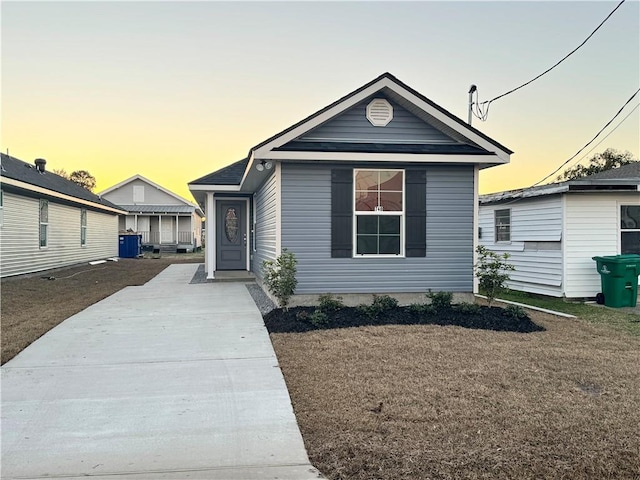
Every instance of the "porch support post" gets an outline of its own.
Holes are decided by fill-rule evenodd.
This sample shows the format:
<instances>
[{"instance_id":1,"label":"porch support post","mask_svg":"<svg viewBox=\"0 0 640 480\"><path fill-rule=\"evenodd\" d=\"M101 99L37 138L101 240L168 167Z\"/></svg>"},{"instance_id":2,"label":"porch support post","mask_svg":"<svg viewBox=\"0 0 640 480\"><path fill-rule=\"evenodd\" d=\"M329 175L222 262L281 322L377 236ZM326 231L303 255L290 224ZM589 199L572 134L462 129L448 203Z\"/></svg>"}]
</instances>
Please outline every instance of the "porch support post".
<instances>
[{"instance_id":1,"label":"porch support post","mask_svg":"<svg viewBox=\"0 0 640 480\"><path fill-rule=\"evenodd\" d=\"M215 210L214 193L210 192L207 192L206 207L206 245L205 249L206 257L206 265L207 279L215 279L215 274L216 239L215 226L216 219L215 216Z\"/></svg>"},{"instance_id":2,"label":"porch support post","mask_svg":"<svg viewBox=\"0 0 640 480\"><path fill-rule=\"evenodd\" d=\"M138 216L136 213L134 216L134 229L135 233L138 233Z\"/></svg>"},{"instance_id":3,"label":"porch support post","mask_svg":"<svg viewBox=\"0 0 640 480\"><path fill-rule=\"evenodd\" d=\"M175 229L176 235L175 239L176 241L176 245L180 244L179 243L179 229L178 227L179 223L178 218L179 220L179 216L176 214L175 220L176 218L176 224Z\"/></svg>"},{"instance_id":4,"label":"porch support post","mask_svg":"<svg viewBox=\"0 0 640 480\"><path fill-rule=\"evenodd\" d=\"M472 258L473 266L472 264L473 278L473 294L479 294L479 281L475 273L475 266L478 260L478 255L476 251L478 246L479 222L479 166L475 164L474 171L473 200L473 229L472 236L473 254Z\"/></svg>"},{"instance_id":5,"label":"porch support post","mask_svg":"<svg viewBox=\"0 0 640 480\"><path fill-rule=\"evenodd\" d=\"M159 222L158 226L159 230L158 233L159 233L158 237L159 245L163 244L162 243L162 214L159 214Z\"/></svg>"}]
</instances>

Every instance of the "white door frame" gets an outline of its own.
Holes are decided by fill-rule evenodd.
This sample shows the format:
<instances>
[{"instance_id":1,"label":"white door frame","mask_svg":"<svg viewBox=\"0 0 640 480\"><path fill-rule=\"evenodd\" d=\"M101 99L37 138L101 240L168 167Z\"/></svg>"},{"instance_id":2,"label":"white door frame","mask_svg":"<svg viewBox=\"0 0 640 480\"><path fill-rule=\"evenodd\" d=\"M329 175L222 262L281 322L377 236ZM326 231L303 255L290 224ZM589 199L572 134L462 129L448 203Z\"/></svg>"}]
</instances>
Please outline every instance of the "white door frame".
<instances>
[{"instance_id":1,"label":"white door frame","mask_svg":"<svg viewBox=\"0 0 640 480\"><path fill-rule=\"evenodd\" d=\"M245 205L246 228L245 232L247 236L246 247L246 271L250 271L250 219L250 197L240 197L218 196L212 193L212 200L211 204L212 212L207 212L207 240L206 251L209 256L207 258L207 265L210 266L207 277L209 279L214 279L217 266L217 259L216 255L217 249L217 221L216 214L218 201L244 201ZM210 217L214 218L210 222ZM209 201L206 205L209 206Z\"/></svg>"}]
</instances>

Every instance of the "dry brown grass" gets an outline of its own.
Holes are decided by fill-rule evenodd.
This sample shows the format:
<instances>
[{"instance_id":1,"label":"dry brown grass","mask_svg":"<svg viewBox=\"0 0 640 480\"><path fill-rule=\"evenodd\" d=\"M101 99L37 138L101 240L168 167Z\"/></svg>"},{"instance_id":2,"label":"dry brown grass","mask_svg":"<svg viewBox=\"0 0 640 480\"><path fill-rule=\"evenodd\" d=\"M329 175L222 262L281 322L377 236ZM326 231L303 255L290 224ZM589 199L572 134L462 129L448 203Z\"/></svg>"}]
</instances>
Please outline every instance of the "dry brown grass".
<instances>
[{"instance_id":1,"label":"dry brown grass","mask_svg":"<svg viewBox=\"0 0 640 480\"><path fill-rule=\"evenodd\" d=\"M640 340L610 328L536 313L531 318L548 329L543 333L519 334L434 326L388 326L316 331L302 334L272 334L272 340L282 367L312 463L331 479L638 479L640 470L640 374ZM372 412L382 402L381 413Z\"/></svg>"},{"instance_id":2,"label":"dry brown grass","mask_svg":"<svg viewBox=\"0 0 640 480\"><path fill-rule=\"evenodd\" d=\"M142 285L159 273L172 263L183 261L202 261L196 254L176 258L169 256L158 259L128 259L92 266L85 264L78 266L3 279L1 283L1 363L4 364L45 333L67 318L127 286ZM55 277L55 280L48 280L41 277Z\"/></svg>"}]
</instances>

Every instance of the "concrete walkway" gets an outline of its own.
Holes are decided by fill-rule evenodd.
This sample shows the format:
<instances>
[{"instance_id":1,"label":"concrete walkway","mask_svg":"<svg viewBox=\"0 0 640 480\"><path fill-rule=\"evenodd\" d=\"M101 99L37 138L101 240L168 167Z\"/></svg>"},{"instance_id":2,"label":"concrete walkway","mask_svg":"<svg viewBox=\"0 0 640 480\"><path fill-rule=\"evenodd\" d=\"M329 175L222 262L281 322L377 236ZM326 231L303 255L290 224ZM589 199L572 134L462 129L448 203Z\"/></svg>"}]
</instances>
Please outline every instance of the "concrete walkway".
<instances>
[{"instance_id":1,"label":"concrete walkway","mask_svg":"<svg viewBox=\"0 0 640 480\"><path fill-rule=\"evenodd\" d=\"M173 265L142 287L129 287L66 320L2 367L2 451L1 478L88 477L95 479L131 478L136 479L318 479L320 474L310 465L292 409L288 392L261 316L243 283L188 284L197 268L197 264Z\"/></svg>"}]
</instances>

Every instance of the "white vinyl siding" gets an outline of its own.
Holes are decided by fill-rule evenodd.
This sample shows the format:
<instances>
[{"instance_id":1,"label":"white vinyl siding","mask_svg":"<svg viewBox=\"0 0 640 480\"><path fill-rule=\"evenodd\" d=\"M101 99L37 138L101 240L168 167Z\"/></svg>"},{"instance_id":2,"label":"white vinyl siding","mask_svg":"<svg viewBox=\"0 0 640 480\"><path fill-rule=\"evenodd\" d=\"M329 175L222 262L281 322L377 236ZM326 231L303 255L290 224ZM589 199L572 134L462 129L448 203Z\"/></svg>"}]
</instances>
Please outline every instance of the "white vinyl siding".
<instances>
[{"instance_id":1,"label":"white vinyl siding","mask_svg":"<svg viewBox=\"0 0 640 480\"><path fill-rule=\"evenodd\" d=\"M615 255L619 254L619 243L618 239L619 225L619 210L618 197L615 195L591 194L566 195L565 272L566 285L564 294L568 297L593 297L601 291L600 276L597 271L593 256Z\"/></svg>"},{"instance_id":2,"label":"white vinyl siding","mask_svg":"<svg viewBox=\"0 0 640 480\"><path fill-rule=\"evenodd\" d=\"M0 239L2 264L1 277L34 272L111 257L118 256L118 215L103 213L87 209L87 246L82 248L79 241L81 224L78 220L80 208L56 203L49 201L48 210L49 224L47 249L39 248L39 199L27 197L4 191L4 224L0 232Z\"/></svg>"},{"instance_id":3,"label":"white vinyl siding","mask_svg":"<svg viewBox=\"0 0 640 480\"><path fill-rule=\"evenodd\" d=\"M560 196L552 196L539 199L518 201L510 205L510 242L496 242L495 218L496 211L505 210L503 205L481 205L479 209L479 226L481 233L478 244L497 252L510 254L509 262L517 269L510 274L511 279L508 283L509 288L528 292L560 297L563 293L562 246L562 202Z\"/></svg>"}]
</instances>

